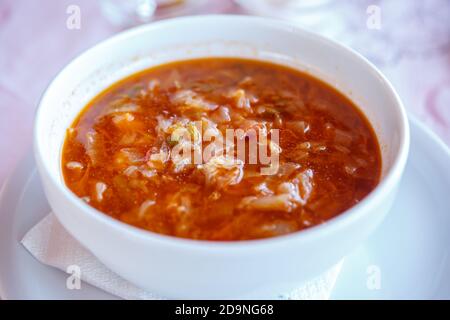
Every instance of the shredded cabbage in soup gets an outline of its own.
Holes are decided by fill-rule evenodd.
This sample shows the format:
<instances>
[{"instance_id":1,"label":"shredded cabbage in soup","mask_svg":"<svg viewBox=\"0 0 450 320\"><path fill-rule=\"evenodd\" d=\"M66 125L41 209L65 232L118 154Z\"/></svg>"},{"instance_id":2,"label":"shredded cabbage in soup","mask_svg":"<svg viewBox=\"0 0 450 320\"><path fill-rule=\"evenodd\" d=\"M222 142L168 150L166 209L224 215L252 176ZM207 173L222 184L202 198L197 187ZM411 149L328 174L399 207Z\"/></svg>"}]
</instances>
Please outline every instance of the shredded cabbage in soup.
<instances>
[{"instance_id":1,"label":"shredded cabbage in soup","mask_svg":"<svg viewBox=\"0 0 450 320\"><path fill-rule=\"evenodd\" d=\"M131 76L115 84L94 98L69 128L63 150L62 166L66 185L77 195L93 207L123 222L155 232L179 237L208 240L239 240L263 238L287 234L319 224L341 213L364 198L379 183L381 160L378 142L368 121L347 98L323 82L293 69L269 63L241 59L209 58L177 62L156 67ZM276 163L261 163L262 151L271 159L277 159ZM243 142L244 148L237 158L239 142ZM227 137L228 130L236 135ZM262 174L264 168L270 173Z\"/></svg>"}]
</instances>

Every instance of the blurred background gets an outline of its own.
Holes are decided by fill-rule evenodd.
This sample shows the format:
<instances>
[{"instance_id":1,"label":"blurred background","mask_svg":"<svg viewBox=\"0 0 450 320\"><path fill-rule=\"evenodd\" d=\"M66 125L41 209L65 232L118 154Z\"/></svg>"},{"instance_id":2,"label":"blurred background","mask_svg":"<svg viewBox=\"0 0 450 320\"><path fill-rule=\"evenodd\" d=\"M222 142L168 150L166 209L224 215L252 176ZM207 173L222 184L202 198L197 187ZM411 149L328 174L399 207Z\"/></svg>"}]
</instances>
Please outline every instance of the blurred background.
<instances>
[{"instance_id":1,"label":"blurred background","mask_svg":"<svg viewBox=\"0 0 450 320\"><path fill-rule=\"evenodd\" d=\"M0 187L22 156L30 150L34 115L40 96L56 73L69 61L79 53L103 39L123 30L141 24L177 16L213 13L258 15L286 20L334 39L357 50L378 66L391 81L399 93L408 111L421 119L450 146L450 0L243 0L19 0L0 0Z\"/></svg>"}]
</instances>

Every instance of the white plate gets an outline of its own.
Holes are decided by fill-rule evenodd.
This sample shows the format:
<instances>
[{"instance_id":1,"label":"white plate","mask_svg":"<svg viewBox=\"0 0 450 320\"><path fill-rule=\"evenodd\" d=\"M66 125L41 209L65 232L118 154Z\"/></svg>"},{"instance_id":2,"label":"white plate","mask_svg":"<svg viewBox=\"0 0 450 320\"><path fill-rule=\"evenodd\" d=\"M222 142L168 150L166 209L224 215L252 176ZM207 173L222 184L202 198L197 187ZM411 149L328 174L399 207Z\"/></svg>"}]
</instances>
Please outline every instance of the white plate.
<instances>
[{"instance_id":1,"label":"white plate","mask_svg":"<svg viewBox=\"0 0 450 320\"><path fill-rule=\"evenodd\" d=\"M332 295L334 299L358 298L363 299L450 299L450 193L450 151L432 132L414 119L411 122L411 153L396 202L391 212L375 234L358 249L346 258ZM20 241L28 230L50 211L41 186L31 155L25 159L3 187L0 196L0 296L5 299L107 299L115 297L86 284L79 290L66 290L66 274L38 262L21 246Z\"/></svg>"}]
</instances>

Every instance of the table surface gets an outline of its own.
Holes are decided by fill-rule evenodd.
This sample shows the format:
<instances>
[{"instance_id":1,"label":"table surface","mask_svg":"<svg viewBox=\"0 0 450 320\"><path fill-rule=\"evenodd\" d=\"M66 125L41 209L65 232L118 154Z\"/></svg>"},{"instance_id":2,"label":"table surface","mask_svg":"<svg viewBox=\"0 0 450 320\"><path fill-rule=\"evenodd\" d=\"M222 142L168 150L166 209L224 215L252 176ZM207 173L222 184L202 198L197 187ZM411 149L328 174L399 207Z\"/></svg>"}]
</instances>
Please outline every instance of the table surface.
<instances>
[{"instance_id":1,"label":"table surface","mask_svg":"<svg viewBox=\"0 0 450 320\"><path fill-rule=\"evenodd\" d=\"M121 30L106 19L100 10L99 1L85 0L0 0L0 187L18 162L31 147L33 120L36 106L43 91L58 71L75 56L87 48ZM327 23L324 33L355 48L376 64L391 81L403 100L408 111L416 115L436 132L450 146L450 0L399 0L395 1L381 0L360 1L356 2L329 0L334 2L331 10L334 15ZM198 13L247 13L230 0L212 0ZM67 8L71 5L78 5L81 13L81 29L68 29L66 23L68 17ZM367 20L374 5L381 10L381 30L367 28Z\"/></svg>"}]
</instances>

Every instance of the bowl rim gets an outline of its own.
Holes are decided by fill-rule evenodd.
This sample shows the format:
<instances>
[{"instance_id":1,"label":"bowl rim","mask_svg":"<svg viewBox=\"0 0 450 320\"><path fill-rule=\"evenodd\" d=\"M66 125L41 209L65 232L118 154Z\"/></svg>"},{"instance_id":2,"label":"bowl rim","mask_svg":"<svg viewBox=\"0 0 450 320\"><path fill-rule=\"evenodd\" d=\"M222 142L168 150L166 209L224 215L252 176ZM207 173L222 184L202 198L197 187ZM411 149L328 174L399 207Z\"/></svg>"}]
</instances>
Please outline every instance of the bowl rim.
<instances>
[{"instance_id":1,"label":"bowl rim","mask_svg":"<svg viewBox=\"0 0 450 320\"><path fill-rule=\"evenodd\" d=\"M398 94L388 80L374 65L358 52L340 43L321 35L291 24L285 21L275 19L249 16L212 14L172 18L132 28L114 35L83 51L73 59L52 79L43 93L39 102L34 121L34 152L38 168L42 169L50 181L76 208L80 213L86 215L109 228L112 228L137 241L151 241L170 248L177 247L197 251L205 251L223 254L244 254L251 250L266 250L272 247L282 247L293 241L307 243L321 238L333 230L342 228L352 223L371 211L381 199L391 192L399 181L405 167L409 151L410 135L409 125L406 111ZM396 153L393 163L379 183L367 196L358 203L336 216L319 225L303 230L284 235L260 239L220 241L190 239L161 234L146 230L127 224L108 215L88 205L75 195L66 185L51 174L53 169L43 159L41 148L43 141L39 141L39 130L46 129L40 125L42 118L46 116L43 111L46 101L52 90L52 85L59 80L70 66L75 65L86 55L99 47L121 42L129 37L144 34L150 30L156 29L184 22L195 23L217 22L219 20L226 21L230 23L252 23L256 25L275 28L283 32L290 32L324 42L335 50L344 51L354 59L359 60L367 66L368 70L378 77L396 107L395 110L399 119L400 130L399 149Z\"/></svg>"}]
</instances>

